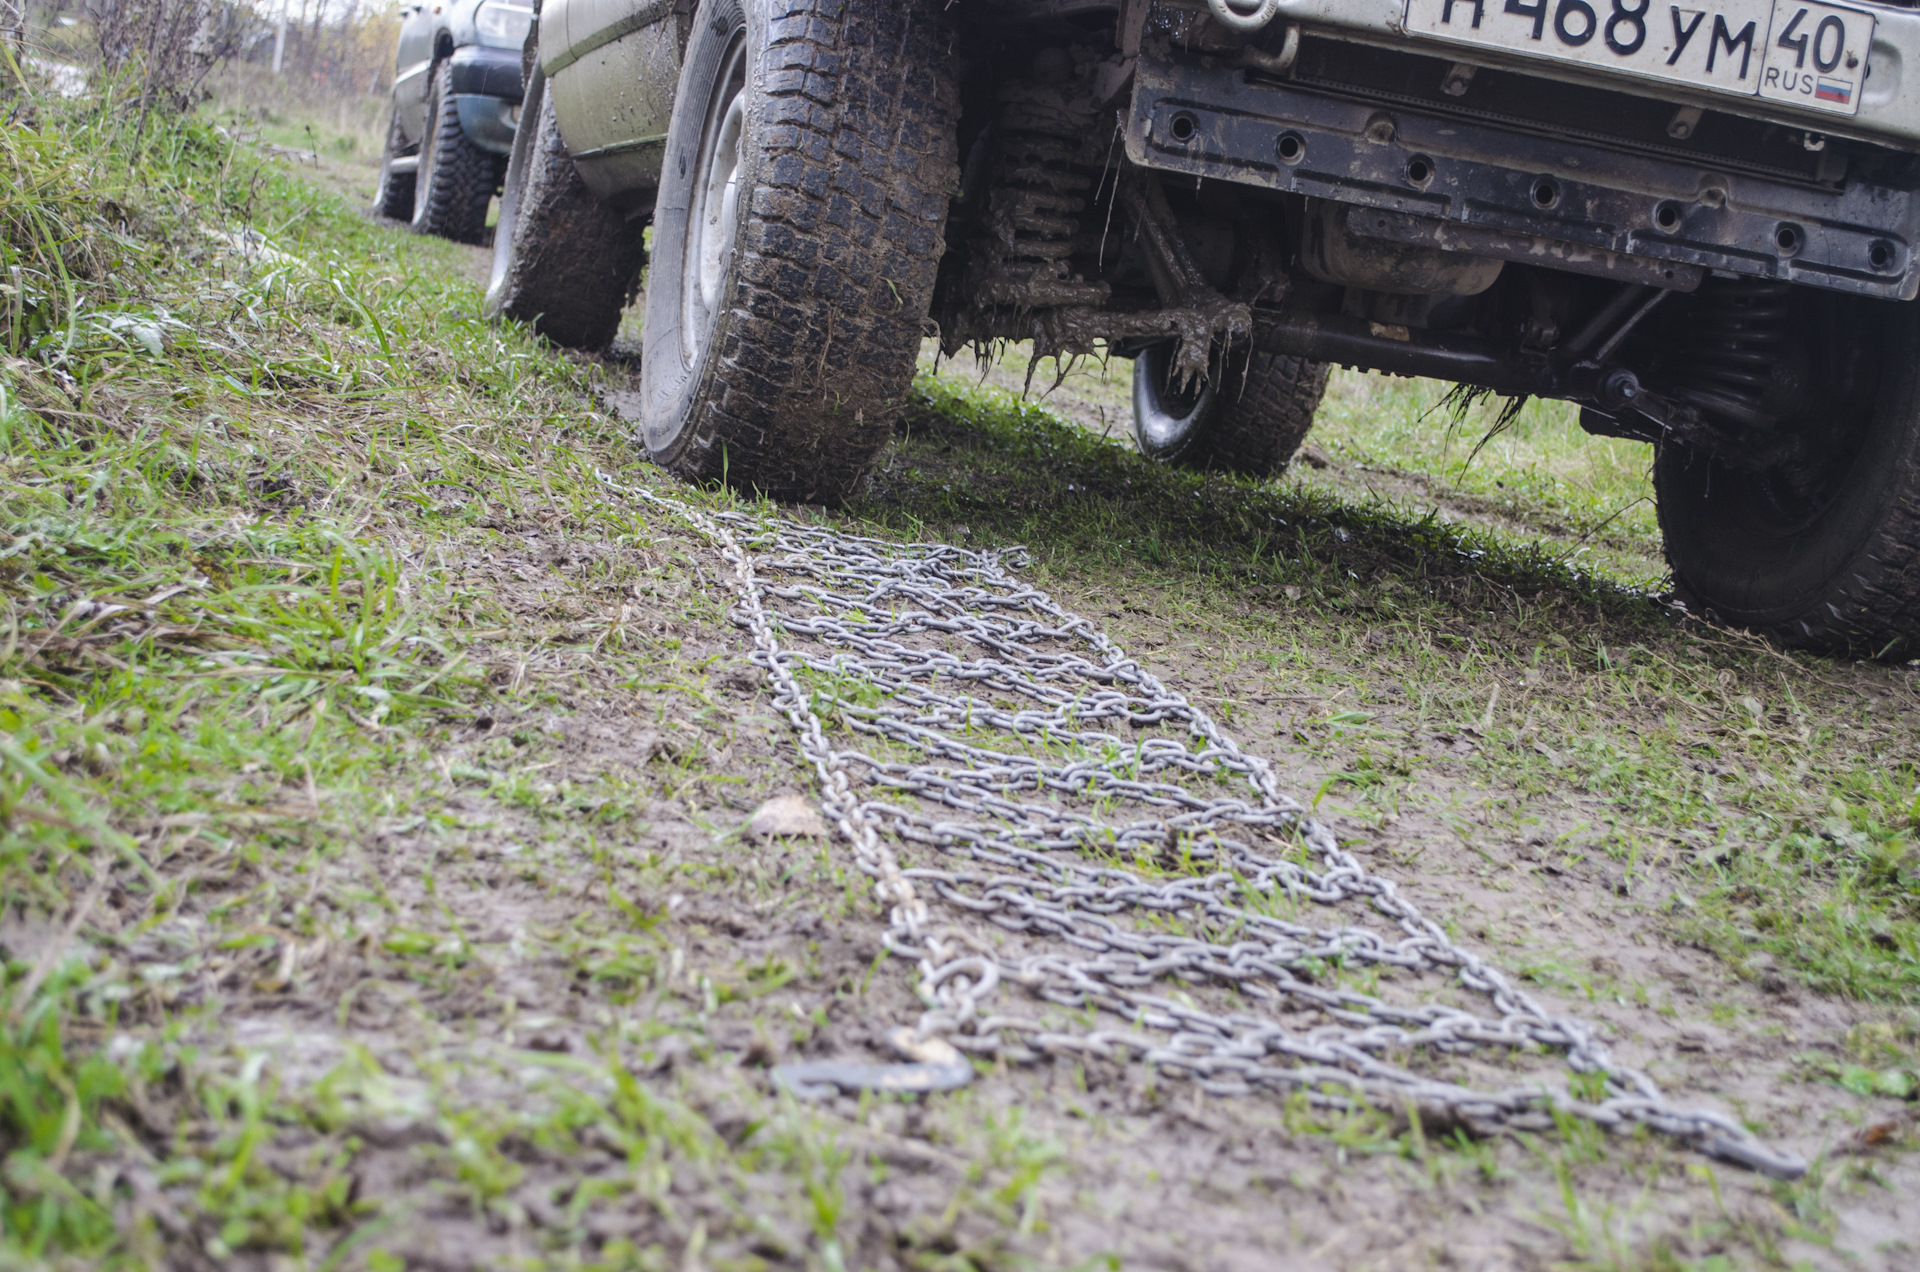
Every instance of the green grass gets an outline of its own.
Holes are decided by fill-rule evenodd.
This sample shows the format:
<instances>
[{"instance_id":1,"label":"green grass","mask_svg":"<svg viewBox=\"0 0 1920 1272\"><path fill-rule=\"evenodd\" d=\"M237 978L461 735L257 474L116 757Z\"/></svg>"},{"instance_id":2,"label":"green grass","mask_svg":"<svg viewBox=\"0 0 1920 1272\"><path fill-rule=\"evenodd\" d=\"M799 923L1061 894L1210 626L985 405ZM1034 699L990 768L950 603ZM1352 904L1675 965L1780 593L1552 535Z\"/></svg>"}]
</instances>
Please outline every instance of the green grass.
<instances>
[{"instance_id":1,"label":"green grass","mask_svg":"<svg viewBox=\"0 0 1920 1272\"><path fill-rule=\"evenodd\" d=\"M501 1231L562 1267L758 1266L769 1255L832 1267L870 1225L843 1190L873 1166L861 1126L780 1101L739 1069L743 1027L775 1050L803 1045L869 993L850 972L811 969L818 944L740 957L675 910L687 896L785 907L802 884L863 932L870 924L865 889L818 852L786 861L738 850L745 813L796 770L715 676L742 667L698 544L608 493L599 471L651 483L624 428L593 409L601 368L481 320L464 249L380 227L202 119L134 121L111 99L40 103L38 127L0 137L0 226L10 287L0 329L0 899L0 1262L155 1268L176 1257L283 1259L308 1267L398 1268L445 1240L472 1255ZM627 709L610 763L575 764L564 719L612 704ZM502 967L545 980L523 1005L501 981ZM385 1161L405 1163L403 1195L369 1185ZM994 1164L984 1186L1025 1196Z\"/></svg>"},{"instance_id":2,"label":"green grass","mask_svg":"<svg viewBox=\"0 0 1920 1272\"><path fill-rule=\"evenodd\" d=\"M738 833L758 797L805 782L764 702L727 680L741 665L710 556L675 527L608 495L595 470L662 485L592 393L619 370L480 321L470 252L380 227L203 120L135 119L110 97L41 104L37 124L0 134L0 534L0 1261L143 1268L188 1255L387 1269L421 1256L425 1231L477 1243L511 1231L529 1263L564 1267L839 1266L1008 1267L1106 1257L1053 1246L1113 1125L1137 1111L1018 1072L943 1103L808 1110L769 1095L756 1069L770 1054L857 1046L857 1025L910 1013L903 970L865 945L877 927L864 880L827 849L748 847ZM1433 387L1339 382L1318 442L1343 466L1391 465L1425 481L1379 498L1328 477L1263 486L1157 468L1044 409L930 378L855 517L886 530L1032 548L1032 576L1150 649L1249 745L1293 758L1323 808L1386 831L1396 872L1451 834L1499 868L1604 870L1663 890L1634 896L1664 936L1706 944L1743 977L1891 1005L1880 1021L1802 1063L1803 1078L1867 1103L1907 1088L1920 983L1915 750L1907 673L1784 655L1682 618L1647 594L1648 573L1529 529L1554 524L1645 565L1652 529L1634 495L1633 447L1587 443L1541 408L1460 468L1475 431L1431 412ZM1644 1144L1431 1142L1380 1113L1329 1119L1299 1102L1229 1106L1284 1148L1410 1197L1508 1208L1542 1184L1571 1258L1633 1266L1648 1218L1603 1181L1622 1159L1702 1189ZM870 1203L901 1137L937 1144L958 1166L914 1166L941 1196L898 1232L875 1226ZM1637 991L1564 951L1501 948L1497 922L1473 939L1569 998ZM1839 1196L1809 1187L1776 1200L1812 1231ZM1749 1254L1788 1230L1745 1213L1720 1223ZM803 915L785 945L742 950L730 914L753 936ZM589 747L568 729L616 706L615 736ZM1138 1119L1190 1096L1146 1080ZM1439 515L1420 491L1496 512Z\"/></svg>"},{"instance_id":3,"label":"green grass","mask_svg":"<svg viewBox=\"0 0 1920 1272\"><path fill-rule=\"evenodd\" d=\"M1650 480L1651 448L1645 444L1591 437L1578 428L1578 409L1564 403L1531 401L1509 420L1504 399L1458 402L1447 385L1334 368L1306 448L1307 458L1294 462L1281 481L1355 505L1378 507L1401 519L1469 520L1517 545L1544 540L1545 550L1632 586L1657 587L1666 580ZM1124 442L1129 433L1131 362L1084 358L1069 365L1065 377L1050 359L1033 366L1017 345L986 370L985 387L1017 392L1093 432ZM983 369L965 354L938 367L937 382L958 392L980 383Z\"/></svg>"},{"instance_id":4,"label":"green grass","mask_svg":"<svg viewBox=\"0 0 1920 1272\"><path fill-rule=\"evenodd\" d=\"M308 175L318 175L325 181L337 181L341 173L375 171L380 163L391 113L391 98L385 91L368 94L342 94L302 82L298 74L276 76L264 65L230 61L215 68L206 84L208 98L201 111L202 116L256 142L293 152ZM390 59L392 46L390 39L385 48Z\"/></svg>"},{"instance_id":5,"label":"green grass","mask_svg":"<svg viewBox=\"0 0 1920 1272\"><path fill-rule=\"evenodd\" d=\"M1503 403L1480 403L1457 411L1443 386L1429 382L1336 371L1313 434L1316 443L1341 467L1354 470L1349 480L1365 484L1369 472L1410 475L1418 479L1388 498L1401 507L1419 508L1425 496L1457 501L1462 508L1511 522L1511 532L1551 535L1562 555L1627 583L1652 587L1665 581L1650 476L1650 445L1588 435L1578 428L1577 409L1566 403L1531 401L1509 422L1500 424ZM1325 479L1312 472L1303 480Z\"/></svg>"},{"instance_id":6,"label":"green grass","mask_svg":"<svg viewBox=\"0 0 1920 1272\"><path fill-rule=\"evenodd\" d=\"M448 819L406 776L426 763L433 735L488 708L516 647L520 669L552 633L475 640L506 621L485 593L439 583L417 558L472 525L546 512L591 518L610 540L639 528L598 494L592 466L631 462L617 436L578 433L586 372L480 320L446 246L379 232L198 121L150 117L140 132L110 98L40 105L40 126L0 137L0 249L11 272L0 327L1 518L8 529L0 562L0 882L9 951L0 1002L0 1151L8 1184L1 1230L7 1255L150 1260L166 1232L116 1221L128 1187L95 1163L158 1154L157 1185L177 1193L208 1254L250 1249L314 1253L311 1232L350 1229L368 1209L346 1199L352 1139L337 1136L310 1173L265 1166L253 1150L312 1111L280 1099L254 1068L237 1076L180 1041L218 1019L203 978L272 986L299 955L359 928L429 985L459 975L457 924L381 928L379 884L343 933L312 894L362 827ZM486 1151L454 1135L455 1174L483 1202L495 1187ZM592 975L626 993L646 975L645 951L591 958ZM123 1054L104 1045L127 1030L152 1039ZM182 941L181 921L212 925L208 939Z\"/></svg>"}]
</instances>

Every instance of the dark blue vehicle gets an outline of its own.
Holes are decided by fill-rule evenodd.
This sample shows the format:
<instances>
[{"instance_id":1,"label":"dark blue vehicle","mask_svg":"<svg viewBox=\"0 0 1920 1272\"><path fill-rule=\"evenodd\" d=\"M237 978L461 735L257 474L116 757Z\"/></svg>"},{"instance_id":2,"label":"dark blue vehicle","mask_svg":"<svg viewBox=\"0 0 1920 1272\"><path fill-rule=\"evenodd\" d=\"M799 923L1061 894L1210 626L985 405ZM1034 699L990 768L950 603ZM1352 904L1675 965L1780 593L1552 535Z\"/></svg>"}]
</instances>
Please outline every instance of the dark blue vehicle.
<instances>
[{"instance_id":1,"label":"dark blue vehicle","mask_svg":"<svg viewBox=\"0 0 1920 1272\"><path fill-rule=\"evenodd\" d=\"M522 49L535 16L531 4L512 0L453 0L449 3L414 4L403 11L397 50L392 112L375 209L383 215L410 222L415 229L467 243L483 239L489 201L500 187L519 116L522 94Z\"/></svg>"}]
</instances>

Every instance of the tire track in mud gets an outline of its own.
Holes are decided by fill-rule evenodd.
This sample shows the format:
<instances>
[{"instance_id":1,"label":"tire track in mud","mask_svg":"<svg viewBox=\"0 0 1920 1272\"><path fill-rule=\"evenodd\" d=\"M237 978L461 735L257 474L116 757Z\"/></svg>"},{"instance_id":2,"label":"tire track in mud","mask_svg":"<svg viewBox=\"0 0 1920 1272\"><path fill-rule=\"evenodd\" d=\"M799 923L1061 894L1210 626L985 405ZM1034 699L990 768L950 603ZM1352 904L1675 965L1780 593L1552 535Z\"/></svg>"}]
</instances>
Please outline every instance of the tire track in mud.
<instances>
[{"instance_id":1,"label":"tire track in mud","mask_svg":"<svg viewBox=\"0 0 1920 1272\"><path fill-rule=\"evenodd\" d=\"M1502 1139L1416 1149L1404 1118L1326 1115L1287 1101L1207 1098L1109 1060L995 1064L967 1092L917 1103L842 1098L809 1110L771 1092L766 1069L781 1062L886 1051L884 1029L917 1011L909 978L884 959L863 885L814 842L747 840L740 832L755 804L798 783L785 724L770 717L744 642L717 606L726 562L667 519L640 514L620 545L551 517L502 521L498 542L443 562L546 638L478 648L515 705L436 739L427 819L381 817L312 883L347 916L355 888L382 895L381 915L343 924L290 1003L269 996L234 1014L225 1054L270 1056L267 1068L332 1111L308 1130L275 1139L276 1160L293 1164L348 1135L359 1139L355 1186L393 1216L381 1248L424 1266L466 1266L627 1245L691 1267L748 1259L791 1268L819 1260L830 1238L847 1266L912 1267L963 1256L980 1268L1020 1259L1071 1264L1110 1251L1130 1268L1393 1267L1436 1258L1484 1268L1544 1269L1576 1249L1544 1214L1564 1213L1554 1163L1564 1164L1591 1213L1616 1206L1631 1247L1672 1237L1708 1254L1687 1226L1711 1200L1689 1157L1635 1141L1599 1146ZM1732 999L1754 1014L1712 1027L1623 1002L1580 1000L1629 1063L1650 1064L1676 1097L1738 1096L1748 1112L1813 1150L1841 1108L1818 1089L1786 1087L1776 1031L1805 1039L1844 1030L1855 1014L1801 994L1787 998L1733 981L1715 961L1666 939L1652 905L1678 885L1650 870L1643 897L1620 899L1598 865L1555 872L1550 844L1527 849L1522 871L1488 872L1441 818L1413 809L1392 828L1334 815L1341 840L1374 861L1414 860L1408 895L1504 948L1607 950L1633 973L1653 963L1691 1006ZM1226 689L1223 655L1260 636L1255 611L1184 624L1161 585L1135 583L1115 631L1162 677L1213 697ZM1243 737L1328 713L1276 682L1235 719ZM1727 1211L1743 1225L1774 1225L1769 1194L1734 1172L1719 1179ZM1899 1236L1901 1212L1892 1200L1848 1210L1855 1249ZM1104 611L1117 581L1093 578L1050 588L1081 611ZM1288 772L1319 773L1321 763L1285 742L1271 749ZM826 1186L839 1199L828 1239L806 1189ZM1440 758L1488 739L1413 739ZM607 563L626 557L633 580L609 593ZM1486 794L1464 771L1445 778L1467 802ZM1551 1010L1566 1011L1568 993L1535 983ZM1880 1162L1896 1185L1911 1168ZM1648 1202L1648 1177L1670 1185Z\"/></svg>"}]
</instances>

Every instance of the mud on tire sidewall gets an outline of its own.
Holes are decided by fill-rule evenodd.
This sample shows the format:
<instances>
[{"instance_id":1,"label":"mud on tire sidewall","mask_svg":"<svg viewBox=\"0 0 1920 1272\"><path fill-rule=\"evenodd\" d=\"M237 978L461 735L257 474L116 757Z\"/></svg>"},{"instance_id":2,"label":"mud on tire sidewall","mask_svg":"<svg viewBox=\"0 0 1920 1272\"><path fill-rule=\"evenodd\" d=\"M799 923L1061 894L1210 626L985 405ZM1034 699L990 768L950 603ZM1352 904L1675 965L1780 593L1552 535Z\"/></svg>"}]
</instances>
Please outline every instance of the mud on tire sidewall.
<instances>
[{"instance_id":1,"label":"mud on tire sidewall","mask_svg":"<svg viewBox=\"0 0 1920 1272\"><path fill-rule=\"evenodd\" d=\"M1913 580L1886 577L1919 547L1920 523L1906 508L1920 499L1920 377L1912 353L1920 347L1920 321L1902 305L1887 334L1885 374L1861 445L1834 500L1803 525L1784 532L1760 509L1744 478L1677 446L1663 446L1656 454L1654 468L1657 508L1676 587L1683 600L1730 624L1761 632L1782 643L1872 656L1891 641L1911 646L1920 618Z\"/></svg>"},{"instance_id":2,"label":"mud on tire sidewall","mask_svg":"<svg viewBox=\"0 0 1920 1272\"><path fill-rule=\"evenodd\" d=\"M722 346L733 310L739 240L751 219L740 217L712 324L690 360L683 356L682 316L691 210L700 169L700 151L711 104L737 38L744 34L747 106L738 180L742 191L752 191L757 183L758 134L764 126L753 98L760 69L754 56L763 43L740 0L722 0L702 7L684 57L654 211L653 249L648 279L643 332L642 392L645 445L656 461L672 467L693 440L695 407L711 374L714 350Z\"/></svg>"},{"instance_id":3,"label":"mud on tire sidewall","mask_svg":"<svg viewBox=\"0 0 1920 1272\"><path fill-rule=\"evenodd\" d=\"M506 304L521 198L541 128L545 93L545 76L537 62L523 94L521 115L522 126L516 129L500 196L488 285L483 304L483 314L489 318L499 318Z\"/></svg>"},{"instance_id":4,"label":"mud on tire sidewall","mask_svg":"<svg viewBox=\"0 0 1920 1272\"><path fill-rule=\"evenodd\" d=\"M642 425L652 459L694 480L724 479L741 489L793 501L838 503L852 494L884 449L907 402L934 292L957 163L959 96L952 24L946 0L708 0L696 12L662 162L643 338ZM702 199L731 199L732 225L690 227ZM682 340L682 308L697 339Z\"/></svg>"},{"instance_id":5,"label":"mud on tire sidewall","mask_svg":"<svg viewBox=\"0 0 1920 1272\"><path fill-rule=\"evenodd\" d=\"M529 323L539 335L559 346L594 351L605 349L615 338L636 289L645 255L642 227L595 197L575 168L559 129L554 96L538 71L530 84L502 195L500 223L496 231L490 281L484 307L487 316Z\"/></svg>"}]
</instances>

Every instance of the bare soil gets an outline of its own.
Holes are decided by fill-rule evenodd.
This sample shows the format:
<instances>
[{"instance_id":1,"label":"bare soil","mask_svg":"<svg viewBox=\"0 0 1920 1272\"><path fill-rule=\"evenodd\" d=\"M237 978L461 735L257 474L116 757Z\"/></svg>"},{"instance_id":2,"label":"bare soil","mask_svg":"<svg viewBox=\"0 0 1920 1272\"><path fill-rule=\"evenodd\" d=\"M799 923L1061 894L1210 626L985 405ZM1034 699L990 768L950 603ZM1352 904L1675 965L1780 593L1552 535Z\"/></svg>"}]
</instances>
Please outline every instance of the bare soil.
<instances>
[{"instance_id":1,"label":"bare soil","mask_svg":"<svg viewBox=\"0 0 1920 1272\"><path fill-rule=\"evenodd\" d=\"M1799 1266L1904 1270L1920 1250L1920 1142L1911 1101L1853 1094L1823 1075L1870 1037L1906 1037L1904 1009L1816 993L1762 954L1733 965L1688 934L1690 870L1741 845L1684 835L1622 857L1607 849L1627 816L1605 795L1554 777L1574 736L1531 723L1575 708L1590 732L1628 738L1688 709L1677 701L1598 707L1592 642L1630 659L1710 659L1718 644L1755 657L1738 636L1710 633L1618 648L1610 618L1565 595L1518 596L1472 573L1374 570L1320 594L1181 574L1128 551L1100 558L1037 545L1029 576L1223 721L1377 871L1558 1011L1596 1021L1619 1058L1652 1074L1677 1103L1723 1109L1816 1164L1807 1182L1780 1185L1647 1136L1611 1140L1583 1128L1470 1142L1388 1110L1337 1116L1269 1098L1216 1099L1135 1065L998 1062L954 1095L799 1103L771 1088L769 1067L793 1058L887 1059L886 1031L915 1017L914 968L884 954L870 892L839 843L749 836L754 809L813 783L729 613L726 563L683 524L636 505L616 537L527 488L469 531L429 543L394 539L408 576L450 587L469 660L485 667L501 706L409 738L369 736L390 751L391 782L362 791L289 790L261 817L288 846L318 841L296 890L187 823L140 830L177 843L172 865L277 902L274 922L181 974L204 920L185 913L120 917L110 896L93 917L152 986L151 1006L121 1018L130 1045L165 1020L215 1068L266 1080L304 1115L268 1126L255 1150L288 1179L342 1179L357 1209L339 1266L457 1267L1330 1269ZM982 487L983 441L963 423L912 418L880 464L857 529L921 516L912 495L933 481L1011 506L1040 488ZM1915 755L1913 676L1875 664L1823 664L1817 675L1781 659L1786 694L1850 706L1864 742L1902 763ZM208 1183L136 1165L131 1224L150 1219L175 1266L207 1266L190 1199ZM149 1136L216 1134L178 1089L135 1094ZM1435 714L1436 662L1483 670L1471 707ZM1125 432L1118 403L1052 395L1046 405L1096 431ZM919 529L974 546L999 533L943 513ZM614 415L637 368L617 358L598 364ZM0 932L13 957L31 961L55 933ZM1766 689L1758 673L1721 672L1728 701ZM1360 769L1390 773L1391 799L1357 797ZM1141 512L1116 490L1095 493L1118 523ZM224 1262L279 1270L284 1257L249 1249ZM1735 762L1701 759L1710 780L1745 781ZM1531 664L1474 651L1545 649ZM1490 510L1456 501L1447 514L1471 522ZM1375 477L1315 469L1367 489Z\"/></svg>"},{"instance_id":2,"label":"bare soil","mask_svg":"<svg viewBox=\"0 0 1920 1272\"><path fill-rule=\"evenodd\" d=\"M842 1099L810 1112L771 1093L766 1067L795 1057L885 1058L884 1031L915 1016L910 968L881 956L877 921L837 844L748 840L743 827L763 799L810 786L785 723L774 718L742 634L727 621L723 562L681 526L639 510L630 542L594 541L551 512L499 524L421 567L451 573L515 639L500 646L492 675L528 705L444 732L430 758L444 782L412 794L411 815L365 822L357 851L316 866L309 897L379 894L387 925L299 952L294 989L237 997L200 1031L208 1046L265 1050L289 1086L334 1085L344 1128L361 1139L356 1189L400 1206L378 1246L416 1266L507 1265L565 1244L659 1252L651 1266L1057 1267L1382 1269L1703 1266L1701 1259L1892 1269L1909 1265L1920 1224L1920 1162L1900 1151L1907 1110L1806 1078L1805 1053L1843 1054L1850 1029L1887 1019L1884 1009L1810 994L1764 966L1733 968L1675 935L1670 916L1688 905L1680 878L1658 859L1623 867L1580 846L1609 814L1599 796L1490 787L1466 761L1488 743L1472 725L1442 731L1414 725L1402 632L1323 652L1311 673L1260 662L1290 618L1286 598L1212 598L1179 581L1077 565L1047 573L1055 597L1092 616L1158 675L1216 712L1309 798L1337 773L1324 720L1363 707L1367 746L1399 755L1413 776L1397 816L1321 811L1364 858L1496 963L1559 968L1558 979L1530 986L1553 1008L1597 1021L1621 1058L1652 1073L1679 1102L1735 1111L1775 1142L1819 1161L1819 1199L1651 1140L1521 1137L1450 1147L1410 1134L1404 1117L1317 1118L1272 1099L1216 1100L1133 1067L1046 1063L988 1068L968 1092L916 1102ZM617 1053L685 1136L673 1150L637 1147L599 1124L543 1142L523 1124L538 1109L565 1123L566 1086L605 1084L603 1060ZM485 1204L439 1183L490 1125L503 1183ZM802 1183L833 1176L844 1191L832 1252L810 1242ZM1883 668L1834 669L1850 691L1910 707L1912 689ZM1546 671L1515 686L1489 712L1581 692L1579 676ZM600 835L609 802L629 801L640 831ZM221 977L229 993L271 971L237 959ZM393 932L427 932L427 954L394 954Z\"/></svg>"}]
</instances>

